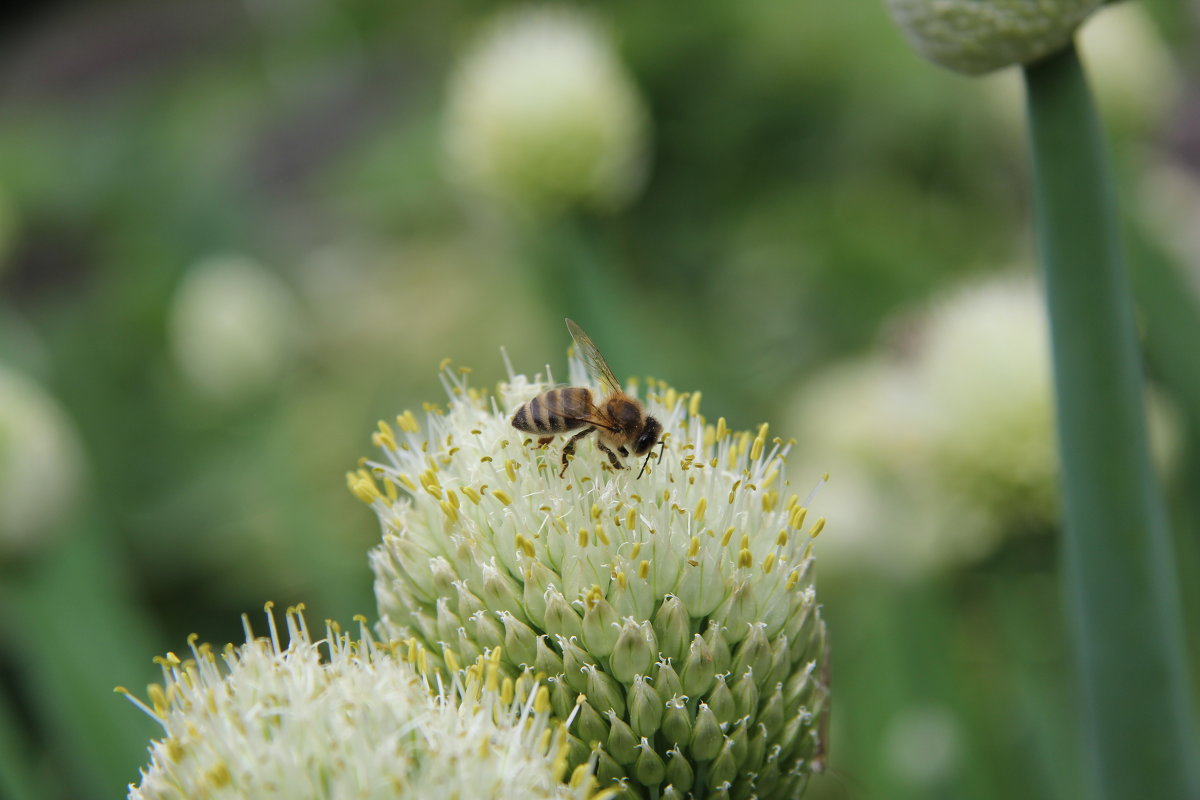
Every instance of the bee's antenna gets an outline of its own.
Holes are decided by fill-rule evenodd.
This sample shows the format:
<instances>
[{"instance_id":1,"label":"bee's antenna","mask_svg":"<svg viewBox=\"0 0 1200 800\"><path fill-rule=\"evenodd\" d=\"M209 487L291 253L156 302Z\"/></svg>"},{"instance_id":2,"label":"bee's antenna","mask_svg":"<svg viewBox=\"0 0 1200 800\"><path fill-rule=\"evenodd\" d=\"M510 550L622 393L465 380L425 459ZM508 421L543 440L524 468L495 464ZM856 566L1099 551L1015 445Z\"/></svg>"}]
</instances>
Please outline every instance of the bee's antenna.
<instances>
[{"instance_id":1,"label":"bee's antenna","mask_svg":"<svg viewBox=\"0 0 1200 800\"><path fill-rule=\"evenodd\" d=\"M644 472L652 455L652 448L647 454L647 456L637 477L639 480ZM665 437L659 442L660 446L660 454L656 463L661 463L662 458L665 450Z\"/></svg>"}]
</instances>

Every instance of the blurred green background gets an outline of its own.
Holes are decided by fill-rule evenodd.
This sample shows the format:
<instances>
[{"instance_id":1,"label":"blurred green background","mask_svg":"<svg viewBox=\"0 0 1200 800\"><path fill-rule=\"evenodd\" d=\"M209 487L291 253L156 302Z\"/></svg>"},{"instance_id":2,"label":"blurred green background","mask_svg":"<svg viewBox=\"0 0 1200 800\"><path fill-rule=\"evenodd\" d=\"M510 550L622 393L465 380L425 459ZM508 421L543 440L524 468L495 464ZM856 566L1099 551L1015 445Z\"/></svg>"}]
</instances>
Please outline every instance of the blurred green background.
<instances>
[{"instance_id":1,"label":"blurred green background","mask_svg":"<svg viewBox=\"0 0 1200 800\"><path fill-rule=\"evenodd\" d=\"M809 796L883 798L1074 798L1079 786L1070 665L1061 618L1053 521L1024 513L1026 482L988 509L967 489L929 474L917 426L884 466L799 435L824 423L807 417L806 388L861 358L887 358L903 374L929 304L966 282L1033 271L1026 150L1018 75L965 79L920 61L878 3L611 3L586 5L640 113L640 174L616 201L515 209L471 188L446 141L459 64L493 19L517 6L499 3L389 3L372 0L26 3L0 13L0 505L0 733L0 796L18 798L118 797L143 763L155 725L111 690L120 683L139 693L158 673L151 656L184 647L189 632L214 642L239 641L243 611L257 621L264 601L307 604L311 621L374 612L366 552L379 537L374 517L346 492L343 474L368 454L374 421L442 397L436 371L443 356L473 367L476 386L502 379L501 344L518 371L564 370L566 315L588 328L619 375L652 375L704 395L704 411L745 429L769 419L811 469L792 481L810 487L825 467L834 473L827 497L813 502L830 521L817 546L819 587L834 646L831 767ZM1172 413L1165 456L1189 631L1200 621L1200 361L1194 359L1200 279L1200 97L1195 8L1163 2L1104 10L1122 19L1084 43L1114 154L1151 379ZM897 574L852 556L823 574L820 548L838 536L841 516L901 547L934 508L991 521L987 546ZM865 495L839 491L836 465L872 473ZM955 517L931 522L959 536ZM558 161L530 162L553 178Z\"/></svg>"}]
</instances>

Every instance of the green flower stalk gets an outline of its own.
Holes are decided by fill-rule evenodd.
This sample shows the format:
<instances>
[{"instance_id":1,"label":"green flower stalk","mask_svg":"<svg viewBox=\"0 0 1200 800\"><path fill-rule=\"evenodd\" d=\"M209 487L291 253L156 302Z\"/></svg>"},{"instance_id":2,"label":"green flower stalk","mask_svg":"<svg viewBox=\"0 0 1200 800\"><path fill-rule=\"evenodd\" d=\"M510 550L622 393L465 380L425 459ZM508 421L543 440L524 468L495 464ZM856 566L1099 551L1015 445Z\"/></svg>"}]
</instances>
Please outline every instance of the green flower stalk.
<instances>
[{"instance_id":1,"label":"green flower stalk","mask_svg":"<svg viewBox=\"0 0 1200 800\"><path fill-rule=\"evenodd\" d=\"M789 444L769 438L766 424L755 433L729 431L723 418L710 425L699 412L700 394L682 395L658 382L645 400L646 410L663 423L665 452L639 479L637 466L617 472L593 445L582 443L561 479L560 442L545 448L509 424L512 411L553 384L513 374L493 395L468 386L464 371L444 370L449 408L428 406L422 419L406 411L392 424L382 422L374 438L383 456L349 475L350 488L379 515L384 541L371 553L382 635L417 638L448 667L502 649L501 669L510 676L531 667L546 680L556 716L579 713L571 732L574 764L596 753L602 786L618 780L632 797L796 797L823 762L822 718L827 709L825 629L813 589L812 541L825 522L806 523L807 510L782 475ZM572 385L588 385L581 364L572 361Z\"/></svg>"},{"instance_id":2,"label":"green flower stalk","mask_svg":"<svg viewBox=\"0 0 1200 800\"><path fill-rule=\"evenodd\" d=\"M219 659L210 646L190 640L191 657L183 661L172 653L160 659L164 683L149 686L148 704L119 689L163 727L165 736L151 745L151 761L129 793L131 800L205 798L251 799L268 798L451 798L605 800L615 793L597 790L591 762L577 767L566 783L569 749L565 726L552 719L548 688L526 675L500 680L499 648L467 668L435 676L428 668L425 650L416 641L381 642L371 637L363 619L357 638L328 622L325 638L314 642L300 608L286 611L288 642L284 645L268 604L269 637L255 637L245 617L246 643L238 648L228 645Z\"/></svg>"}]
</instances>

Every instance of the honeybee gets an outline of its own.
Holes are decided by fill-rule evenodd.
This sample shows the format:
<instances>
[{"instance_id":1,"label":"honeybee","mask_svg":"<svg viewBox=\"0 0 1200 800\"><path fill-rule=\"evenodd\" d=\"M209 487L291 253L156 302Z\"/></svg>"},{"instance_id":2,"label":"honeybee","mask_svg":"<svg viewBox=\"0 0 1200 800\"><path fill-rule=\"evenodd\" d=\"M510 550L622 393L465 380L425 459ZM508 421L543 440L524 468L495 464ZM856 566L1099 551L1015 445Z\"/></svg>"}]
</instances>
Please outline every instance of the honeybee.
<instances>
[{"instance_id":1,"label":"honeybee","mask_svg":"<svg viewBox=\"0 0 1200 800\"><path fill-rule=\"evenodd\" d=\"M618 456L629 457L631 448L635 455L647 455L638 478L647 466L652 448L659 443L663 425L655 418L647 414L637 400L624 392L605 360L587 334L572 319L566 319L566 324L590 378L599 383L607 395L598 403L594 403L592 390L585 387L561 387L548 390L531 399L517 410L510 422L518 430L539 434L556 434L584 428L568 439L563 448L560 478L564 476L577 442L592 432L597 431L597 447L606 454L613 469L626 469ZM544 435L538 439L539 445L549 445L554 435Z\"/></svg>"}]
</instances>

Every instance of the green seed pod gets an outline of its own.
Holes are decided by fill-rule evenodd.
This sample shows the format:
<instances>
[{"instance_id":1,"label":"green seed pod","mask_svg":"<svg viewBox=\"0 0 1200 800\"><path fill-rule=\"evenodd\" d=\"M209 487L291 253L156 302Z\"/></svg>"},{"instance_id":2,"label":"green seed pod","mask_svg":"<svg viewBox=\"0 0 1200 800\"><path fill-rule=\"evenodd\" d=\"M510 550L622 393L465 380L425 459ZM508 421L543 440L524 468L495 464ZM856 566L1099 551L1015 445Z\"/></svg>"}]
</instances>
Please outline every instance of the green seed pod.
<instances>
[{"instance_id":1,"label":"green seed pod","mask_svg":"<svg viewBox=\"0 0 1200 800\"><path fill-rule=\"evenodd\" d=\"M657 732L661 724L665 708L665 704L656 691L652 688L644 677L635 675L634 683L627 694L627 701L631 726L636 735L640 737L651 737Z\"/></svg>"},{"instance_id":2,"label":"green seed pod","mask_svg":"<svg viewBox=\"0 0 1200 800\"><path fill-rule=\"evenodd\" d=\"M1103 4L1103 0L929 0L888 0L887 4L894 20L902 29L912 45L925 57L943 66L969 74L981 74L1012 65L1030 63L1056 52L1071 39L1076 29L1089 15Z\"/></svg>"},{"instance_id":3,"label":"green seed pod","mask_svg":"<svg viewBox=\"0 0 1200 800\"><path fill-rule=\"evenodd\" d=\"M657 787L663 780L666 772L665 765L662 759L650 744L647 738L643 737L639 746L639 753L634 768L634 775L640 783L648 787Z\"/></svg>"},{"instance_id":4,"label":"green seed pod","mask_svg":"<svg viewBox=\"0 0 1200 800\"><path fill-rule=\"evenodd\" d=\"M707 761L712 759L720 752L724 738L719 724L712 712L706 704L701 702L696 716L689 745L690 753L695 761Z\"/></svg>"}]
</instances>

